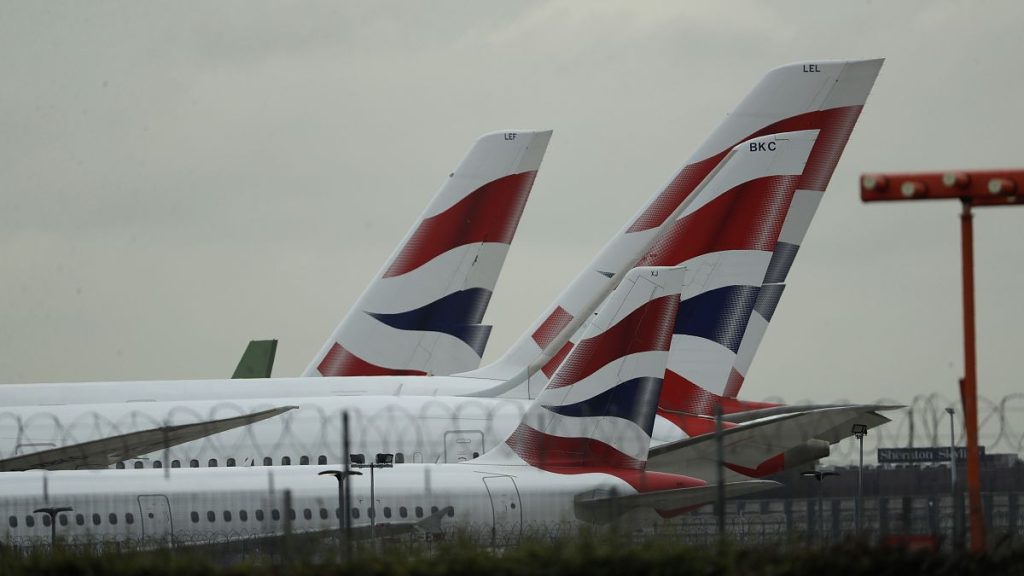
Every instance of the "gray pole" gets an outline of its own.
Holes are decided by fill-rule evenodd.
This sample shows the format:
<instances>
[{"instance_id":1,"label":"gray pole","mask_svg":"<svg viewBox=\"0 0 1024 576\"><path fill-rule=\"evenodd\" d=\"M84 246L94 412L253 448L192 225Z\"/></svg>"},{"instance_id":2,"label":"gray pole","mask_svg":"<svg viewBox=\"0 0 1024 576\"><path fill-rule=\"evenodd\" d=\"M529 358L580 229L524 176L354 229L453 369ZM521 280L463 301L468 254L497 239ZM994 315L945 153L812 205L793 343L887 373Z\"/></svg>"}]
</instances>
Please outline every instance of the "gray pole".
<instances>
[{"instance_id":1,"label":"gray pole","mask_svg":"<svg viewBox=\"0 0 1024 576\"><path fill-rule=\"evenodd\" d=\"M818 534L819 546L823 546L825 542L824 531L823 499L822 486L822 477L817 477L818 493L818 514L819 532Z\"/></svg>"},{"instance_id":2,"label":"gray pole","mask_svg":"<svg viewBox=\"0 0 1024 576\"><path fill-rule=\"evenodd\" d=\"M370 538L372 542L375 538L375 515L376 517L375 504L374 479L374 470L375 466L372 462L369 467L371 471L371 500L369 508L370 514Z\"/></svg>"},{"instance_id":3,"label":"gray pole","mask_svg":"<svg viewBox=\"0 0 1024 576\"><path fill-rule=\"evenodd\" d=\"M346 560L351 562L352 554L351 513L351 490L348 482L345 482L343 490L344 497L343 502L342 518L344 518L344 527L347 557ZM343 470L347 480L350 476L350 450L349 427L349 416L347 411L342 412L342 422Z\"/></svg>"},{"instance_id":4,"label":"gray pole","mask_svg":"<svg viewBox=\"0 0 1024 576\"><path fill-rule=\"evenodd\" d=\"M859 460L858 473L857 492L855 516L855 533L858 538L862 536L863 520L863 440L867 433L868 429L867 425L863 424L853 424L851 431L859 441Z\"/></svg>"},{"instance_id":5,"label":"gray pole","mask_svg":"<svg viewBox=\"0 0 1024 576\"><path fill-rule=\"evenodd\" d=\"M857 537L861 537L863 525L863 458L864 454L863 447L863 435L859 435L859 455L858 478L858 484L856 510L856 531Z\"/></svg>"},{"instance_id":6,"label":"gray pole","mask_svg":"<svg viewBox=\"0 0 1024 576\"><path fill-rule=\"evenodd\" d=\"M33 514L45 514L50 518L51 538L51 548L56 544L56 531L57 517L60 513L72 511L72 507L48 507L33 510Z\"/></svg>"},{"instance_id":7,"label":"gray pole","mask_svg":"<svg viewBox=\"0 0 1024 576\"><path fill-rule=\"evenodd\" d=\"M957 492L957 466L955 436L954 409L950 407L945 410L949 414L950 420L950 466L951 488L951 506L953 518L953 538L954 546L958 546L960 530L959 523L960 519Z\"/></svg>"},{"instance_id":8,"label":"gray pole","mask_svg":"<svg viewBox=\"0 0 1024 576\"><path fill-rule=\"evenodd\" d=\"M725 539L725 494L724 471L724 454L722 418L722 409L720 405L715 408L715 432L716 436L717 472L716 507L718 534L720 543Z\"/></svg>"}]
</instances>

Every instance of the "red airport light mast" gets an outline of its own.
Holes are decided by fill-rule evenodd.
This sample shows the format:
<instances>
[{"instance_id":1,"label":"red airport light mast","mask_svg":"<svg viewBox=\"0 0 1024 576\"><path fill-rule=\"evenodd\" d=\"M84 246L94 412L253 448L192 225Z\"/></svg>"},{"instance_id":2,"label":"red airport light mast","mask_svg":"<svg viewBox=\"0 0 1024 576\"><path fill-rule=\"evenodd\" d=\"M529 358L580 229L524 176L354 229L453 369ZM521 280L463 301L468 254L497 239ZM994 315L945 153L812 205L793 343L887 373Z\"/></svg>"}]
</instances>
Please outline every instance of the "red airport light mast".
<instances>
[{"instance_id":1,"label":"red airport light mast","mask_svg":"<svg viewBox=\"0 0 1024 576\"><path fill-rule=\"evenodd\" d=\"M973 266L973 240L972 207L1017 205L1024 202L1024 196L1018 196L1024 183L1024 170L988 170L933 173L911 173L863 174L860 179L862 202L913 200L957 199L961 202L961 238L965 375L959 382L967 440L967 483L971 551L985 552L985 530L981 500L980 463L978 435L974 287Z\"/></svg>"}]
</instances>

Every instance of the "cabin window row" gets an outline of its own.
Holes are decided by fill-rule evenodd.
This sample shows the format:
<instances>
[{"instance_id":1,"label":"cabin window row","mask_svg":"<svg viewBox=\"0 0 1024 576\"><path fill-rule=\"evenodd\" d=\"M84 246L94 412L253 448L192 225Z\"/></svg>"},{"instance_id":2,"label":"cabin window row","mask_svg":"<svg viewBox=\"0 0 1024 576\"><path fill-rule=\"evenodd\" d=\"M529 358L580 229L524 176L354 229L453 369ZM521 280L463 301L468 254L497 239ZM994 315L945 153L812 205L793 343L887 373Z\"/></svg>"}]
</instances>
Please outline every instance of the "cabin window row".
<instances>
[{"instance_id":1,"label":"cabin window row","mask_svg":"<svg viewBox=\"0 0 1024 576\"><path fill-rule=\"evenodd\" d=\"M79 526L83 526L91 522L92 525L98 526L103 523L104 517L98 513L94 513L89 516L82 514L74 514L74 523ZM106 522L111 525L117 525L121 516L115 513L110 513L106 515ZM24 518L24 525L29 528L35 527L37 523L36 519L34 515L26 515ZM70 514L58 514L57 521L60 526L68 526L70 522L69 518ZM50 515L46 514L40 514L41 517L40 524L45 527L50 527L52 521ZM130 525L134 524L135 520L134 515L130 512L123 514L124 523ZM9 519L8 523L11 528L17 528L19 525L19 517L11 515Z\"/></svg>"},{"instance_id":2,"label":"cabin window row","mask_svg":"<svg viewBox=\"0 0 1024 576\"><path fill-rule=\"evenodd\" d=\"M218 514L214 511L210 510L205 513L205 520L209 523L215 523L218 519ZM224 522L232 522L236 516L229 510L223 510L220 515ZM271 521L281 521L282 515L280 509L270 509L270 517ZM319 508L316 515L322 520L327 520L331 515L329 510L325 508ZM263 509L256 509L253 514L255 521L263 521L267 518ZM190 516L192 523L200 523L204 518L198 511L191 511ZM247 510L239 510L237 514L238 521L245 522L249 521L249 514ZM312 520L314 516L314 509L307 508L302 510L302 517L307 520ZM402 506L398 508L398 517L408 519L410 511L407 507ZM413 510L416 518L423 518L425 514L423 506L416 506ZM353 507L351 513L352 519L359 519L363 513L359 507ZM393 508L388 506L383 508L383 516L389 519L393 517ZM294 508L287 511L289 520L297 520L297 512ZM366 508L365 513L368 518L374 517L374 509ZM340 509L335 507L334 514L335 519L340 518ZM439 508L433 505L430 509L431 514L437 513ZM454 509L450 508L446 514L450 517L454 516Z\"/></svg>"},{"instance_id":3,"label":"cabin window row","mask_svg":"<svg viewBox=\"0 0 1024 576\"><path fill-rule=\"evenodd\" d=\"M92 525L98 526L102 524L103 516L94 512L88 519ZM29 528L36 527L36 519L34 515L25 515L23 524ZM87 516L83 514L74 514L75 525L82 526L87 524ZM116 526L119 522L119 514L109 513L106 518L108 524ZM56 517L60 526L69 526L69 514L61 514ZM404 519L409 517L409 508L400 505L397 516ZM239 510L237 516L239 521L245 522L249 520L248 510ZM134 515L129 511L123 515L125 524L132 525L135 521ZM423 507L417 505L413 510L416 519L423 518L425 513ZM390 519L394 516L392 507L386 506L382 508L384 518ZM258 509L253 512L256 522L265 520L264 510ZM330 512L325 508L319 508L318 515L321 520L329 519ZM9 526L16 529L19 525L19 516L10 515ZM232 511L223 510L221 516L225 522L231 522L233 518ZM213 511L206 511L206 520L211 523L217 521L217 514ZM281 521L280 509L272 509L270 516L273 521ZM359 519L363 513L359 507L353 507L351 513L352 519ZM40 523L45 527L50 527L52 518L48 515L42 515ZM303 511L303 517L307 520L313 520L314 511L306 507ZM193 523L199 523L201 519L199 512L193 510L190 516ZM364 511L368 518L375 517L375 510L368 508ZM289 509L288 514L290 521L297 518L295 509ZM434 514L440 509L436 506L432 506L429 513ZM335 508L334 514L335 518L340 518L340 509ZM448 516L454 516L454 509L448 509Z\"/></svg>"},{"instance_id":4,"label":"cabin window row","mask_svg":"<svg viewBox=\"0 0 1024 576\"><path fill-rule=\"evenodd\" d=\"M304 455L298 458L298 465L311 465L311 457ZM279 465L285 466L289 466L293 464L293 460L290 456L285 456L280 459ZM224 461L224 467L235 467L238 465L235 458L229 458ZM206 467L218 467L220 462L219 459L211 458L206 462ZM328 457L320 454L317 458L317 465L328 465ZM394 455L394 463L404 463L405 459L404 454L400 452ZM193 468L200 468L200 461L197 459L192 459L188 461L188 467ZM262 461L262 466L270 466L274 465L273 458L269 457L264 457ZM131 465L135 469L141 469L145 468L145 463L141 460L137 460ZM171 461L171 468L182 468L182 460L176 459ZM163 462L160 460L154 460L151 467L157 469L163 468ZM114 466L118 469L127 469L126 462L119 462Z\"/></svg>"}]
</instances>

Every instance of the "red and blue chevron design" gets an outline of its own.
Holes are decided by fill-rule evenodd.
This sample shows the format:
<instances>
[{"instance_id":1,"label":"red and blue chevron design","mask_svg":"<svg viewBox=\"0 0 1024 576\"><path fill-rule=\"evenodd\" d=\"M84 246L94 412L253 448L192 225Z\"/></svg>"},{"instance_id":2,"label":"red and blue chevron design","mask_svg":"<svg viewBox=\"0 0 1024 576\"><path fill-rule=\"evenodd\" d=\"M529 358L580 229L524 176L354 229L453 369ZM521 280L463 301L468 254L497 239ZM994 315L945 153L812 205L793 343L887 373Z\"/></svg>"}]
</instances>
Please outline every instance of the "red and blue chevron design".
<instances>
[{"instance_id":1,"label":"red and blue chevron design","mask_svg":"<svg viewBox=\"0 0 1024 576\"><path fill-rule=\"evenodd\" d=\"M664 365L678 308L683 270L643 268L632 271L608 300L595 319L595 326L604 326L607 317L611 317L611 325L605 329L589 328L585 337L572 350L549 384L527 411L523 421L504 444L522 461L545 470L574 474L609 470L621 477L643 470L653 428L664 371ZM654 277L661 285L653 284L641 275L653 271L667 270L663 278Z\"/></svg>"},{"instance_id":2,"label":"red and blue chevron design","mask_svg":"<svg viewBox=\"0 0 1024 576\"><path fill-rule=\"evenodd\" d=\"M511 243L519 224L550 136L550 131L493 132L479 138L449 177L365 292L342 321L304 374L308 376L446 375L478 368L492 329L481 323Z\"/></svg>"},{"instance_id":3,"label":"red and blue chevron design","mask_svg":"<svg viewBox=\"0 0 1024 576\"><path fill-rule=\"evenodd\" d=\"M820 196L825 189L859 115L861 105L804 114L775 123L754 133L761 136L774 130L815 129L820 131L801 174L760 178L739 185L672 223L642 262L646 265L676 265L682 263L715 262L717 253L746 251L763 254L750 260L747 273L729 272L745 283L722 285L711 281L712 288L704 292L684 295L658 413L679 425L677 412L710 416L719 406L728 414L772 405L735 400L757 345L782 295L784 280L799 248L797 244L780 240L784 229L806 230ZM709 168L698 163L684 169L683 181L699 181ZM808 209L792 210L799 190ZM654 209L638 222L654 222L660 213ZM750 325L755 318L762 319L756 327ZM747 352L740 357L746 339Z\"/></svg>"}]
</instances>

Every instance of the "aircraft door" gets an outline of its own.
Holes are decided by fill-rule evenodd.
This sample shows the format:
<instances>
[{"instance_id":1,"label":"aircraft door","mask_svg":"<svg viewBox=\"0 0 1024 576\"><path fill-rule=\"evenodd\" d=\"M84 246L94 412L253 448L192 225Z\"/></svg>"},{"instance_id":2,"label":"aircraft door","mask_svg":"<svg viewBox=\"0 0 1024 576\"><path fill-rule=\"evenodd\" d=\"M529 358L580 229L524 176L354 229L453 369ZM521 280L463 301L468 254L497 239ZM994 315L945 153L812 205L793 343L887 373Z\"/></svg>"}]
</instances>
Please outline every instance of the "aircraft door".
<instances>
[{"instance_id":1,"label":"aircraft door","mask_svg":"<svg viewBox=\"0 0 1024 576\"><path fill-rule=\"evenodd\" d=\"M445 462L450 463L456 463L462 461L470 460L482 454L484 450L484 436L482 431L476 430L454 430L450 431L446 431L444 436L445 454Z\"/></svg>"},{"instance_id":2,"label":"aircraft door","mask_svg":"<svg viewBox=\"0 0 1024 576\"><path fill-rule=\"evenodd\" d=\"M508 476L493 476L482 478L490 498L493 516L492 535L492 545L503 545L517 541L522 532L522 510L520 497L517 487L513 478Z\"/></svg>"},{"instance_id":3,"label":"aircraft door","mask_svg":"<svg viewBox=\"0 0 1024 576\"><path fill-rule=\"evenodd\" d=\"M170 506L168 498L164 495L140 495L138 499L143 535L144 539L151 542L170 544L173 537L173 530Z\"/></svg>"}]
</instances>

